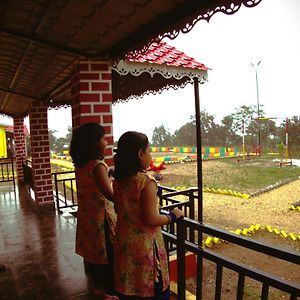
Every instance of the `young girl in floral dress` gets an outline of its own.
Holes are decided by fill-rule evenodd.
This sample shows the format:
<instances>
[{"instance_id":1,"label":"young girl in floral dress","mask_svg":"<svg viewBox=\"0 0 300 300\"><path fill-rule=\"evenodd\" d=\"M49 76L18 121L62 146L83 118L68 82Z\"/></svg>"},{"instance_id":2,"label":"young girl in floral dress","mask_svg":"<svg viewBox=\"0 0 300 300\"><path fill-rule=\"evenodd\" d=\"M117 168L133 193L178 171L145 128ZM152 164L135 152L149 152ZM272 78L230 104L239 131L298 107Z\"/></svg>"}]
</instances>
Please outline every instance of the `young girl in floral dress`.
<instances>
[{"instance_id":1,"label":"young girl in floral dress","mask_svg":"<svg viewBox=\"0 0 300 300\"><path fill-rule=\"evenodd\" d=\"M159 214L158 208L157 185L155 179L145 171L149 167L151 159L150 148L147 136L141 133L135 132L126 132L120 137L115 157L115 168L113 185L115 198L115 207L118 217L114 246L115 262L115 287L119 295L119 300L132 299L170 299L168 265L166 251L160 226L168 224L184 214L179 209L175 209L168 215L163 215Z\"/></svg>"},{"instance_id":2,"label":"young girl in floral dress","mask_svg":"<svg viewBox=\"0 0 300 300\"><path fill-rule=\"evenodd\" d=\"M76 245L75 252L79 255L83 257L86 272L92 280L95 294L100 294L103 286L106 293L103 299L117 299L114 295L113 253L113 248L112 244L115 232L116 216L113 205L113 193L111 181L108 175L108 167L104 161L104 154L107 143L105 136L104 128L100 125L95 123L87 123L74 130L71 142L70 153L75 167L78 202L76 237Z\"/></svg>"}]
</instances>

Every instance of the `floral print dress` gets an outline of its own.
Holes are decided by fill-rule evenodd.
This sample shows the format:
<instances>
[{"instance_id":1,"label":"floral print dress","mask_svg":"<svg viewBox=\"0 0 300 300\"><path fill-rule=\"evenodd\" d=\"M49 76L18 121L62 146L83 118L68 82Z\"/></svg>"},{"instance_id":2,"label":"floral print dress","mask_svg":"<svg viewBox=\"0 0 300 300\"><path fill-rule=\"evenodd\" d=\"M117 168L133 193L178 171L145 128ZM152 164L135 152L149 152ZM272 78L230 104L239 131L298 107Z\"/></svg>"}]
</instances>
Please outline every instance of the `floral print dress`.
<instances>
[{"instance_id":1,"label":"floral print dress","mask_svg":"<svg viewBox=\"0 0 300 300\"><path fill-rule=\"evenodd\" d=\"M116 218L116 214L114 210L114 204L105 198L100 189L95 179L94 172L95 167L99 164L104 165L108 171L108 167L103 160L92 160L84 166L75 170L78 200L77 224L76 235L76 241L75 252L84 258L88 262L99 264L108 264L107 249L105 239L105 218L107 219L110 231L109 233L111 238L114 236L115 232Z\"/></svg>"},{"instance_id":2,"label":"floral print dress","mask_svg":"<svg viewBox=\"0 0 300 300\"><path fill-rule=\"evenodd\" d=\"M114 244L115 266L115 287L118 292L124 295L133 295L143 297L149 297L154 296L154 283L157 278L157 273L160 268L162 278L163 290L167 289L169 285L169 278L166 251L160 226L150 226L144 223L142 215L140 194L142 190L151 180L156 180L151 176L144 172L139 172L137 175L129 179L119 181L115 179L113 183L115 200L118 210L118 219Z\"/></svg>"}]
</instances>

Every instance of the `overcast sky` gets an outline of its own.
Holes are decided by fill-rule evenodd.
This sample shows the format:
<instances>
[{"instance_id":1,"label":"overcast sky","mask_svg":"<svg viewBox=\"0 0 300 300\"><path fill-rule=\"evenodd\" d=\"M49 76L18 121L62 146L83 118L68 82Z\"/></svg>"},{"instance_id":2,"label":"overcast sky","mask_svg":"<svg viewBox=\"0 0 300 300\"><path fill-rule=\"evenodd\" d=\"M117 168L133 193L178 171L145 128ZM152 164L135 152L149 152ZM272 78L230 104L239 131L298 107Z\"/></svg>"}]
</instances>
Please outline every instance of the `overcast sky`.
<instances>
[{"instance_id":1,"label":"overcast sky","mask_svg":"<svg viewBox=\"0 0 300 300\"><path fill-rule=\"evenodd\" d=\"M255 70L251 63L255 65L261 60L258 70L259 102L263 105L267 117L280 117L300 116L300 0L263 0L256 8L250 8L242 7L238 12L230 16L219 13L213 16L209 23L202 21L198 22L189 34L181 34L174 40L165 40L168 43L212 69L208 73L209 81L200 87L200 102L201 110L205 109L210 114L214 115L217 121L235 111L240 105L257 105ZM153 129L163 123L172 133L189 120L190 115L194 114L194 94L192 85L188 85L185 89L173 91L166 91L159 95L147 96L139 100L133 100L126 104L120 104L114 107L114 133L116 138L126 130L139 130L147 134L151 138Z\"/></svg>"},{"instance_id":2,"label":"overcast sky","mask_svg":"<svg viewBox=\"0 0 300 300\"><path fill-rule=\"evenodd\" d=\"M257 70L258 76L259 96L260 104L264 106L266 116L282 118L300 115L300 0L263 0L257 7L253 8L242 7L238 12L230 16L219 13L213 16L209 23L202 21L198 22L189 34L181 34L174 40L164 40L168 43L212 69L208 73L209 81L200 87L200 102L201 110L205 109L210 114L214 115L218 122L225 116L235 111L240 105L257 105L255 70L251 63L255 65L261 61ZM133 100L113 106L114 124L114 137L116 141L123 132L130 130L136 130L146 133L150 139L154 128L162 124L173 133L177 129L189 121L189 117L194 114L194 94L192 85L188 85L184 89L172 91L165 91L159 95L150 95L138 100ZM58 111L50 110L49 115L49 128L58 131L57 136L65 136L68 126L71 126L71 114L70 109L63 109ZM63 124L56 120L64 120ZM4 118L0 117L1 124Z\"/></svg>"}]
</instances>

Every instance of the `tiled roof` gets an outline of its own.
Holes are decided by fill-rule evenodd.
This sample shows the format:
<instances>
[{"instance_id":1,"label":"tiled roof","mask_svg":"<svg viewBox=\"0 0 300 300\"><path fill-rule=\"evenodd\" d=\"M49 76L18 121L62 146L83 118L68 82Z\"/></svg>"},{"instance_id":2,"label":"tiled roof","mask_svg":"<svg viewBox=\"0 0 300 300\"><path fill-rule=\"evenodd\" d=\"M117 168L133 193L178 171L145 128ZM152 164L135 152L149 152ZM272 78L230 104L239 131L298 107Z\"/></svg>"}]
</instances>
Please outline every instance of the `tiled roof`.
<instances>
[{"instance_id":1,"label":"tiled roof","mask_svg":"<svg viewBox=\"0 0 300 300\"><path fill-rule=\"evenodd\" d=\"M79 60L109 60L113 62L123 58L128 52L144 52L151 43L161 41L167 38L174 39L181 32L187 33L201 20L209 21L214 14L221 12L227 14L232 14L238 11L242 5L253 8L263 0L212 0L208 1L174 0L163 1L157 0L80 0L73 1L19 0L17 1L0 1L0 114L11 116L25 116L30 112L33 101L42 101L46 106L57 107L64 105L72 105L72 98L70 89L61 94L57 94L70 80L72 72L77 65ZM149 62L153 59L156 64L160 60L173 65L177 64L197 69L199 65L189 58L172 52L162 58L150 53L147 57ZM159 49L162 53L170 51L169 45ZM145 86L146 90L152 88Z\"/></svg>"},{"instance_id":2,"label":"tiled roof","mask_svg":"<svg viewBox=\"0 0 300 300\"><path fill-rule=\"evenodd\" d=\"M193 58L178 50L174 47L169 45L165 42L161 41L160 43L153 43L146 52L142 54L140 52L136 57L128 56L127 59L132 62L147 62L155 64L165 64L169 66L183 67L185 68L198 69L206 71L209 69L205 65L197 61Z\"/></svg>"},{"instance_id":3,"label":"tiled roof","mask_svg":"<svg viewBox=\"0 0 300 300\"><path fill-rule=\"evenodd\" d=\"M4 124L6 131L10 132L14 132L14 128L13 125L5 125ZM24 133L26 136L29 136L30 134L28 129L26 125L23 125Z\"/></svg>"}]
</instances>

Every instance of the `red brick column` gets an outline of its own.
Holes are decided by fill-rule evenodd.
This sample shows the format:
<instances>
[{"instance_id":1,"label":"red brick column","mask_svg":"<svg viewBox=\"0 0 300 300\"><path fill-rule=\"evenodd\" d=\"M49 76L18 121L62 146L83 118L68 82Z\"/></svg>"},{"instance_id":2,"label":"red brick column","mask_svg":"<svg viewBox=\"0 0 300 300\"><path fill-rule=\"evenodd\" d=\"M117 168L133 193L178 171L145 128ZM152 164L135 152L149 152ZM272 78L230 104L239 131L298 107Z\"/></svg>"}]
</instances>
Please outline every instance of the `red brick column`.
<instances>
[{"instance_id":1,"label":"red brick column","mask_svg":"<svg viewBox=\"0 0 300 300\"><path fill-rule=\"evenodd\" d=\"M112 103L111 62L87 61L82 61L73 72L71 80L71 92L73 100L72 111L72 118L73 128L75 128L82 124L90 122L95 122L104 126L105 128L108 144L106 154L106 161L109 166L113 166L113 135L112 112Z\"/></svg>"},{"instance_id":2,"label":"red brick column","mask_svg":"<svg viewBox=\"0 0 300 300\"><path fill-rule=\"evenodd\" d=\"M22 117L14 117L13 120L14 136L15 150L16 170L17 174L17 178L20 182L24 181L23 170L23 161L26 157L26 147L24 129L24 118Z\"/></svg>"},{"instance_id":3,"label":"red brick column","mask_svg":"<svg viewBox=\"0 0 300 300\"><path fill-rule=\"evenodd\" d=\"M45 106L39 101L37 101L32 104L32 107L29 115L30 123L31 148L32 158L33 186L34 184L35 200L36 204L41 205L48 205L54 208L54 201L53 194L51 173L50 156L49 142L48 129L48 125L47 106Z\"/></svg>"}]
</instances>

